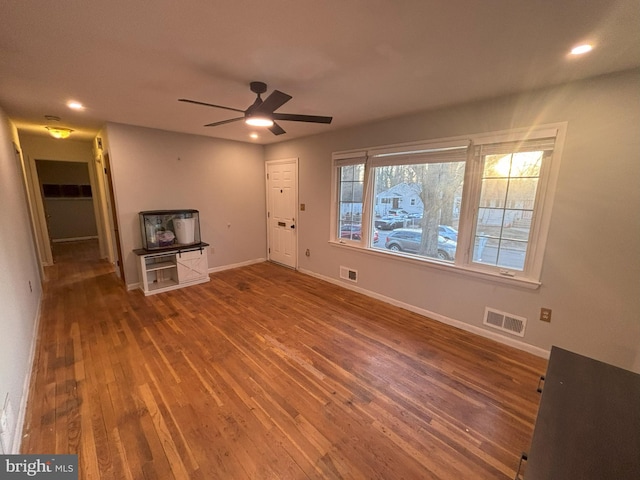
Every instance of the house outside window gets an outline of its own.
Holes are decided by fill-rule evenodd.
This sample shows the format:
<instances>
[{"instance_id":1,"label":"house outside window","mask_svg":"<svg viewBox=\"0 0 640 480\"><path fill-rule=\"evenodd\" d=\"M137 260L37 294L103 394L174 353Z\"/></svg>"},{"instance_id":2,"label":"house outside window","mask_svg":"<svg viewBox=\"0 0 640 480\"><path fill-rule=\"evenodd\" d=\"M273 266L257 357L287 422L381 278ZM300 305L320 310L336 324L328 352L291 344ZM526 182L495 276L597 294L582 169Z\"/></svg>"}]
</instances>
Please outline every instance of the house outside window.
<instances>
[{"instance_id":1,"label":"house outside window","mask_svg":"<svg viewBox=\"0 0 640 480\"><path fill-rule=\"evenodd\" d=\"M462 272L472 272L538 285L559 163L560 149L565 128L564 123L532 129L484 134L449 140L372 148L356 153L334 154L339 204L334 210L337 220L331 241L342 244L347 239L355 247L423 262L452 268Z\"/></svg>"}]
</instances>

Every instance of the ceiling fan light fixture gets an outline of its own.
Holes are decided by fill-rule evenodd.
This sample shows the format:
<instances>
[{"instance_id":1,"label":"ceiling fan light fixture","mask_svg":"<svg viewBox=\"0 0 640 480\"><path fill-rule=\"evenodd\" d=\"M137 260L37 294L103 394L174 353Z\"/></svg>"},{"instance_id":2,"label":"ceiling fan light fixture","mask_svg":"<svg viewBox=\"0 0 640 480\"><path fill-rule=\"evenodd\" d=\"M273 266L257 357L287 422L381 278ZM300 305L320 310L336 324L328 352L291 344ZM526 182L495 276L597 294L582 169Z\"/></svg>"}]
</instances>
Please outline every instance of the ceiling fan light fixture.
<instances>
[{"instance_id":1,"label":"ceiling fan light fixture","mask_svg":"<svg viewBox=\"0 0 640 480\"><path fill-rule=\"evenodd\" d=\"M265 116L255 115L257 116L250 116L246 117L245 122L248 125L256 127L270 127L274 124L273 120Z\"/></svg>"},{"instance_id":2,"label":"ceiling fan light fixture","mask_svg":"<svg viewBox=\"0 0 640 480\"><path fill-rule=\"evenodd\" d=\"M68 108L75 110L84 110L84 108L85 108L83 104L77 101L72 100L68 102L67 103Z\"/></svg>"},{"instance_id":3,"label":"ceiling fan light fixture","mask_svg":"<svg viewBox=\"0 0 640 480\"><path fill-rule=\"evenodd\" d=\"M593 46L590 44L582 44L575 47L570 51L571 55L581 55L589 52L593 50Z\"/></svg>"},{"instance_id":4,"label":"ceiling fan light fixture","mask_svg":"<svg viewBox=\"0 0 640 480\"><path fill-rule=\"evenodd\" d=\"M57 139L64 139L68 138L73 131L72 129L61 127L54 127L48 126L44 128L46 128L51 136Z\"/></svg>"}]
</instances>

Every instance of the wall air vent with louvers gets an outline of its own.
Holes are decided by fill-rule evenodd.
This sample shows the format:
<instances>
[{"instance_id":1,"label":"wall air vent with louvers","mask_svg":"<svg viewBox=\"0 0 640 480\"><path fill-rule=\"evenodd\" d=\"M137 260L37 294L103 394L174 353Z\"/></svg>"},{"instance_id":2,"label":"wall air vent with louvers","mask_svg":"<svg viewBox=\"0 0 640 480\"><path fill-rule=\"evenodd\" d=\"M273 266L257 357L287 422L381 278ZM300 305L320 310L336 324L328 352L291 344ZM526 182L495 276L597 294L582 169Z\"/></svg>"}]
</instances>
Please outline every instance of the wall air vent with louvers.
<instances>
[{"instance_id":1,"label":"wall air vent with louvers","mask_svg":"<svg viewBox=\"0 0 640 480\"><path fill-rule=\"evenodd\" d=\"M518 316L486 307L484 317L483 324L517 336L524 337L527 318Z\"/></svg>"},{"instance_id":2,"label":"wall air vent with louvers","mask_svg":"<svg viewBox=\"0 0 640 480\"><path fill-rule=\"evenodd\" d=\"M343 279L351 281L357 283L357 271L347 267L341 266L340 269L340 278Z\"/></svg>"}]
</instances>

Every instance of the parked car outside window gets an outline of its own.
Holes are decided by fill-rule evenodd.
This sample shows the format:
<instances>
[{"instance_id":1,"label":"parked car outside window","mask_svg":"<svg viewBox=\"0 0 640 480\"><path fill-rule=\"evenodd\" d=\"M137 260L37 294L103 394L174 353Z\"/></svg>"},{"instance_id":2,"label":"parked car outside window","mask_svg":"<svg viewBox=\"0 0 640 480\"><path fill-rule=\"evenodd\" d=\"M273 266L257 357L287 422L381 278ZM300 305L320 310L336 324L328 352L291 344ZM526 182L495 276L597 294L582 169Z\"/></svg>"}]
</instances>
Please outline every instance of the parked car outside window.
<instances>
[{"instance_id":1,"label":"parked car outside window","mask_svg":"<svg viewBox=\"0 0 640 480\"><path fill-rule=\"evenodd\" d=\"M439 235L445 238L445 239L452 240L456 242L457 242L458 232L456 229L450 226L446 225L440 225L439 228Z\"/></svg>"},{"instance_id":2,"label":"parked car outside window","mask_svg":"<svg viewBox=\"0 0 640 480\"><path fill-rule=\"evenodd\" d=\"M409 216L409 212L403 209L390 209L387 214L387 216Z\"/></svg>"},{"instance_id":3,"label":"parked car outside window","mask_svg":"<svg viewBox=\"0 0 640 480\"><path fill-rule=\"evenodd\" d=\"M362 229L361 224L346 224L341 226L340 237L344 239L356 240L358 241L362 239ZM377 243L379 240L379 232L374 229L373 236L373 243Z\"/></svg>"},{"instance_id":4,"label":"parked car outside window","mask_svg":"<svg viewBox=\"0 0 640 480\"><path fill-rule=\"evenodd\" d=\"M402 227L406 224L405 223L406 217L402 216L387 216L375 220L374 223L375 227L384 230L391 230Z\"/></svg>"},{"instance_id":5,"label":"parked car outside window","mask_svg":"<svg viewBox=\"0 0 640 480\"><path fill-rule=\"evenodd\" d=\"M418 229L413 229L399 228L390 233L387 237L385 243L385 247L390 250L398 252L415 253L419 253L422 237L422 231ZM438 245L437 258L443 260L450 261L454 260L457 246L457 242L444 238L441 234L438 237Z\"/></svg>"}]
</instances>

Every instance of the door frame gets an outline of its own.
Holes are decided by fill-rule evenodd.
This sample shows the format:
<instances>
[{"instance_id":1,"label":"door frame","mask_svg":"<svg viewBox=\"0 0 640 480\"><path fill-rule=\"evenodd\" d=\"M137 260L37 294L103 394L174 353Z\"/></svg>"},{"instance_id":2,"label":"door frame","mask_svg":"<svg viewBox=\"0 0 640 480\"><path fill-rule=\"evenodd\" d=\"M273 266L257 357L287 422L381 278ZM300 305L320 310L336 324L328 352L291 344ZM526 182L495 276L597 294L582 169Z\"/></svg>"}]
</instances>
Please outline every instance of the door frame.
<instances>
[{"instance_id":1,"label":"door frame","mask_svg":"<svg viewBox=\"0 0 640 480\"><path fill-rule=\"evenodd\" d=\"M13 142L14 155L17 166L22 176L22 181L26 204L28 210L32 237L38 258L38 263L40 278L40 283L43 283L45 276L43 256L41 245L42 241L39 237L39 230L36 221L36 215L34 211L34 206L33 195L31 191L31 187L33 183L31 179L31 173L25 161L21 150L15 142ZM48 254L52 254L50 250Z\"/></svg>"},{"instance_id":2,"label":"door frame","mask_svg":"<svg viewBox=\"0 0 640 480\"><path fill-rule=\"evenodd\" d=\"M44 201L40 187L38 175L35 160L31 155L23 153L23 160L25 167L25 174L32 205L33 222L36 232L37 239L39 247L40 261L43 267L53 265L53 257L51 245L44 206Z\"/></svg>"},{"instance_id":3,"label":"door frame","mask_svg":"<svg viewBox=\"0 0 640 480\"><path fill-rule=\"evenodd\" d=\"M125 285L124 266L119 228L118 217L116 207L116 199L109 151L105 151L102 156L105 186L106 192L108 196L107 203L107 208L109 212L107 216L108 220L108 230L112 238L112 245L111 254L115 255L114 264L116 270L116 274Z\"/></svg>"},{"instance_id":4,"label":"door frame","mask_svg":"<svg viewBox=\"0 0 640 480\"><path fill-rule=\"evenodd\" d=\"M297 271L298 267L298 249L299 229L298 202L299 160L296 156L290 158L274 160L269 160L265 162L265 176L266 208L267 244L267 260L272 262L270 250L271 242L271 233L269 212L270 198L269 177L268 179L269 167L273 165L284 164L292 164L295 168L295 189L293 197L294 205L294 219L296 231L294 242L295 253L294 257L294 265L290 267ZM279 261L275 263L281 264Z\"/></svg>"}]
</instances>

